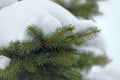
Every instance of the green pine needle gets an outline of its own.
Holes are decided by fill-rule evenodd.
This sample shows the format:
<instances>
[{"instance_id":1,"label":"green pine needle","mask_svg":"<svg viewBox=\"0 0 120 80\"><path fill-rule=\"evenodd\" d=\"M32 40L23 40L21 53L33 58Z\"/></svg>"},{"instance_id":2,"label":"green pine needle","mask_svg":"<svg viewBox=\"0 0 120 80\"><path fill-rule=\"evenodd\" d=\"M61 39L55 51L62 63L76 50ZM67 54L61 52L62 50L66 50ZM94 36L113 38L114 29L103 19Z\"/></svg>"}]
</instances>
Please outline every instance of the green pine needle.
<instances>
[{"instance_id":1,"label":"green pine needle","mask_svg":"<svg viewBox=\"0 0 120 80\"><path fill-rule=\"evenodd\" d=\"M90 69L92 66L97 65L102 65L107 64L108 60L107 56L103 55L104 56L94 56L94 54L92 53L79 53L73 46L73 45L77 45L79 46L88 41L95 38L95 36L101 31L96 28L89 28L85 30L78 32L75 33L74 30L74 26L71 25L67 26L57 29L56 30L55 32L48 34L44 34L40 28L32 25L27 28L27 33L29 37L32 37L30 39L23 41L15 41L17 42L12 41L7 48L1 48L0 50L0 54L8 57L11 59L11 63L10 64L5 70L1 70L0 72L0 76L1 80L82 80L82 73L76 71L78 70L83 71L81 70Z\"/></svg>"}]
</instances>

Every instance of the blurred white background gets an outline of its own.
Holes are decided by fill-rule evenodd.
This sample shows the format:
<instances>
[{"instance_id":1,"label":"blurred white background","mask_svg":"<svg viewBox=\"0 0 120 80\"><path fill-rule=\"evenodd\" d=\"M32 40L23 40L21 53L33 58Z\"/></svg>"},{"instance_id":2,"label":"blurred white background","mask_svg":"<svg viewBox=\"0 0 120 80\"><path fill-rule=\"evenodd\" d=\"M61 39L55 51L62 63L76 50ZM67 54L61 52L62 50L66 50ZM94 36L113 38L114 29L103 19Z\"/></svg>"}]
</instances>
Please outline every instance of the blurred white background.
<instances>
[{"instance_id":1,"label":"blurred white background","mask_svg":"<svg viewBox=\"0 0 120 80\"><path fill-rule=\"evenodd\" d=\"M90 73L89 77L91 77L87 80L92 80L90 79L95 80L120 80L120 75L119 77L120 71L120 50L119 52L120 48L120 0L106 0L108 1L103 1L99 2L99 6L102 13L103 12L104 15L97 17L95 17L95 22L96 20L97 25L101 30L102 28L102 32L104 35L103 39L104 39L106 46L107 50L107 54L112 61L107 65L105 66L107 67L102 68L98 67L94 67ZM94 76L96 77L93 77Z\"/></svg>"},{"instance_id":2,"label":"blurred white background","mask_svg":"<svg viewBox=\"0 0 120 80\"><path fill-rule=\"evenodd\" d=\"M105 14L99 17L96 17L97 24L102 30L105 36L105 38L104 38L107 45L107 51L108 51L107 53L108 55L112 60L111 64L115 64L110 66L114 66L114 67L119 69L120 71L120 61L119 63L120 59L120 50L119 52L120 48L120 0L108 0L104 2L100 2L99 4L100 6L100 10Z\"/></svg>"}]
</instances>

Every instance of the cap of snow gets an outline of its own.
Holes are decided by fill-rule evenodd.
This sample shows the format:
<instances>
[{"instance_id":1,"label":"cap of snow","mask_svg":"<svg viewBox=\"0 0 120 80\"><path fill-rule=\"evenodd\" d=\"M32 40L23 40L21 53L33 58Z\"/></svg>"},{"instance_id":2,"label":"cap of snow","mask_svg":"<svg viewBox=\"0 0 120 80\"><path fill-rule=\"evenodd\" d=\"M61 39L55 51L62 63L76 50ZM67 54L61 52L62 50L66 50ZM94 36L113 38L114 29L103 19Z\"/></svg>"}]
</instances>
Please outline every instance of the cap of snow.
<instances>
[{"instance_id":1,"label":"cap of snow","mask_svg":"<svg viewBox=\"0 0 120 80\"><path fill-rule=\"evenodd\" d=\"M22 40L26 39L26 37L25 33L26 29L29 25L33 25L33 24L38 26L43 29L44 33L47 34L54 31L57 28L63 26L70 25L75 25L75 30L78 31L85 29L89 27L96 27L95 23L93 21L89 20L84 20L82 19L80 20L73 15L68 11L62 7L49 0L25 0L18 2L8 7L4 8L0 11L0 37L4 37L0 39L0 46L3 46L8 45L11 40L15 41L16 40ZM102 40L99 38L85 44L84 47L87 47L89 44L89 47L97 47L94 49L100 49L96 51L98 51L104 49L104 46L100 46L103 45ZM88 50L90 49L85 48ZM99 48L103 47L102 48L102 49Z\"/></svg>"},{"instance_id":2,"label":"cap of snow","mask_svg":"<svg viewBox=\"0 0 120 80\"><path fill-rule=\"evenodd\" d=\"M0 0L0 8L2 8L10 5L18 1L19 0Z\"/></svg>"},{"instance_id":3,"label":"cap of snow","mask_svg":"<svg viewBox=\"0 0 120 80\"><path fill-rule=\"evenodd\" d=\"M2 55L0 55L0 69L4 69L8 66L10 61L12 60L10 59L9 58Z\"/></svg>"}]
</instances>

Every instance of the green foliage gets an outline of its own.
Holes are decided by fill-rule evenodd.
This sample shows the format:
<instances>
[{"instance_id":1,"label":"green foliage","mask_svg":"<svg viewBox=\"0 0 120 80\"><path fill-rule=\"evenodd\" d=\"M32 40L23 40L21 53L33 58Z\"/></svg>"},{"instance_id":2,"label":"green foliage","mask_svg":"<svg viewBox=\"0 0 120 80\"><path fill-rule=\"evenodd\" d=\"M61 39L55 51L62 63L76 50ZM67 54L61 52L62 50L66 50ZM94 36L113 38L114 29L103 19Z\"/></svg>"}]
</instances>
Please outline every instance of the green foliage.
<instances>
[{"instance_id":1,"label":"green foliage","mask_svg":"<svg viewBox=\"0 0 120 80\"><path fill-rule=\"evenodd\" d=\"M90 69L92 66L97 65L105 65L108 61L107 57L106 55L96 56L91 52L85 53L78 52L73 46L74 45L80 46L82 44L91 39L94 39L96 35L101 31L96 28L92 27L93 28L89 28L80 32L74 32L74 26L67 26L60 28L56 29L56 31L52 33L48 34L45 35L40 28L37 27L33 25L27 28L27 33L30 38L30 39L23 41L10 42L9 46L6 48L1 48L0 50L0 54L9 57L11 60L10 65L4 70L0 70L0 76L1 80L82 80L82 75L81 71L86 69Z\"/></svg>"},{"instance_id":2,"label":"green foliage","mask_svg":"<svg viewBox=\"0 0 120 80\"><path fill-rule=\"evenodd\" d=\"M62 6L68 10L76 16L78 16L88 19L94 17L92 16L101 15L102 14L99 9L98 2L99 1L106 1L104 0L86 0L86 3L82 4L77 3L81 0L71 0L69 4L70 5L65 5L67 4L63 1L65 0L52 0L54 1Z\"/></svg>"}]
</instances>

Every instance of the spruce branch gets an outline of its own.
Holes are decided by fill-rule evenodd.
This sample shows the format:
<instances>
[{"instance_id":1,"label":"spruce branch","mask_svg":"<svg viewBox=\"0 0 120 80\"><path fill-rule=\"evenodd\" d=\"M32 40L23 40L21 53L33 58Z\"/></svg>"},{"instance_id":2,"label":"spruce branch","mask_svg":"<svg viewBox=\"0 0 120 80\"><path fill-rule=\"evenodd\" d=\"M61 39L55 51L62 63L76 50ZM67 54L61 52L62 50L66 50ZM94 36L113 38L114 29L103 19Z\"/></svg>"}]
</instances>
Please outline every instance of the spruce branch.
<instances>
[{"instance_id":1,"label":"spruce branch","mask_svg":"<svg viewBox=\"0 0 120 80\"><path fill-rule=\"evenodd\" d=\"M0 53L2 55L9 56L11 59L10 65L4 70L0 70L0 78L3 80L47 80L82 80L82 77L81 72L77 72L77 70L79 70L90 69L92 66L97 65L102 65L106 64L108 60L107 56L104 55L100 56L94 56L94 54L92 53L87 53L85 52L81 53L76 51L78 50L74 48L73 45L77 45L79 46L88 41L95 38L95 36L101 31L96 28L88 28L79 32L74 32L74 26L71 25L60 28L56 29L57 30L52 33L48 34L45 35L42 31L41 29L36 26L29 26L27 30L27 33L29 37L31 37L32 38L27 40L21 41L15 41L17 42L12 41L7 48L1 48Z\"/></svg>"},{"instance_id":2,"label":"spruce branch","mask_svg":"<svg viewBox=\"0 0 120 80\"><path fill-rule=\"evenodd\" d=\"M64 0L52 0L54 1L62 6L68 10L73 14L76 16L81 17L88 19L93 19L94 16L97 16L102 14L103 13L99 10L98 1L107 1L105 0L86 0L86 2L82 4L80 4L77 2L81 0L71 0L69 3L65 3Z\"/></svg>"},{"instance_id":3,"label":"spruce branch","mask_svg":"<svg viewBox=\"0 0 120 80\"><path fill-rule=\"evenodd\" d=\"M78 1L79 0L73 0L70 5L70 9L72 9L77 5Z\"/></svg>"}]
</instances>

